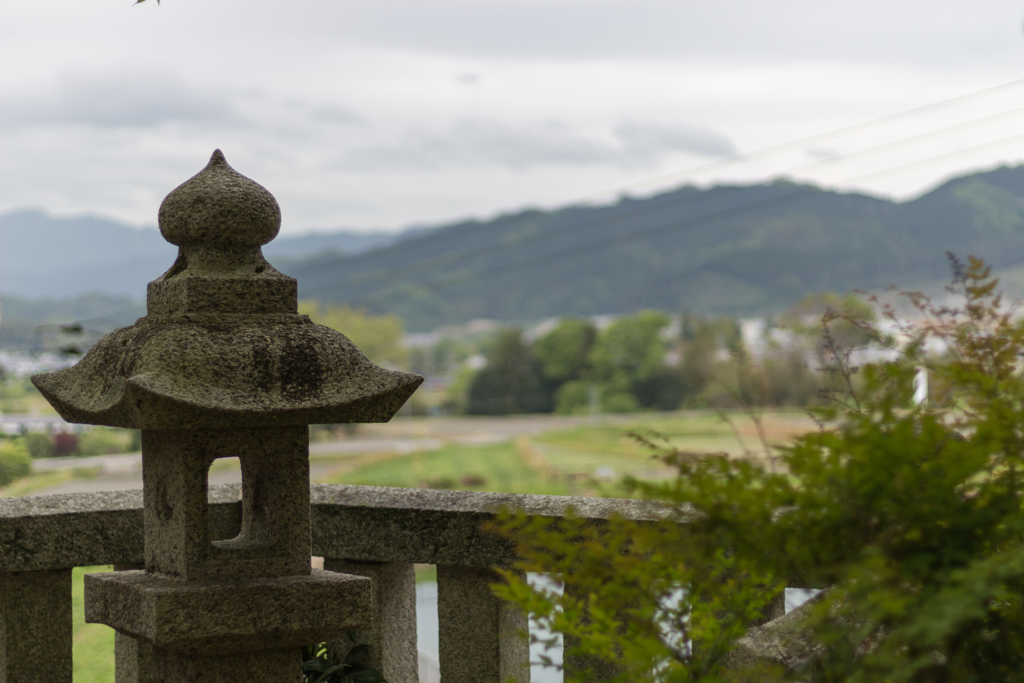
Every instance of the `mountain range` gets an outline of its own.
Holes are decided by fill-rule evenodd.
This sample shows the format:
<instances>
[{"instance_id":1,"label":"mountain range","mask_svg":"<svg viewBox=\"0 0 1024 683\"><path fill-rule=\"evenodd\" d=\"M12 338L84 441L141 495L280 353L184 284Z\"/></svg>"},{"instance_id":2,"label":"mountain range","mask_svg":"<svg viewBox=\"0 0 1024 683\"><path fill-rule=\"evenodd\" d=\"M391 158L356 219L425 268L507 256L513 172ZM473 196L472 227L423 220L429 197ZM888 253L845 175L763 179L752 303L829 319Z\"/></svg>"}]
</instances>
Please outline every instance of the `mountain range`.
<instances>
[{"instance_id":1,"label":"mountain range","mask_svg":"<svg viewBox=\"0 0 1024 683\"><path fill-rule=\"evenodd\" d=\"M777 312L811 292L904 286L950 277L947 253L981 256L998 269L1024 263L1024 166L1000 168L956 178L911 201L898 202L857 193L842 193L781 180L754 185L717 186L705 189L686 186L645 199L624 198L609 206L574 206L552 211L527 210L482 222L464 222L443 227L358 256L320 256L294 265L289 272L300 281L300 296L350 304L400 315L413 331L478 318L523 322L561 315L620 314L644 308L711 314L753 315Z\"/></svg>"},{"instance_id":2,"label":"mountain range","mask_svg":"<svg viewBox=\"0 0 1024 683\"><path fill-rule=\"evenodd\" d=\"M687 186L646 198L623 198L614 204L517 211L493 218L390 233L337 232L277 239L263 249L276 267L299 279L301 297L354 305L378 313L398 313L413 332L479 318L524 322L559 315L620 314L651 307L676 312L743 315L771 314L815 291L883 288L949 278L946 251L981 256L1003 270L1024 264L1024 166L1004 167L955 178L912 200L901 203L857 193L843 193L781 180L749 185ZM0 215L0 292L7 303L3 319L58 320L105 316L113 324L141 313L146 283L167 269L176 254L156 230L134 228L99 218L53 218L35 210Z\"/></svg>"}]
</instances>

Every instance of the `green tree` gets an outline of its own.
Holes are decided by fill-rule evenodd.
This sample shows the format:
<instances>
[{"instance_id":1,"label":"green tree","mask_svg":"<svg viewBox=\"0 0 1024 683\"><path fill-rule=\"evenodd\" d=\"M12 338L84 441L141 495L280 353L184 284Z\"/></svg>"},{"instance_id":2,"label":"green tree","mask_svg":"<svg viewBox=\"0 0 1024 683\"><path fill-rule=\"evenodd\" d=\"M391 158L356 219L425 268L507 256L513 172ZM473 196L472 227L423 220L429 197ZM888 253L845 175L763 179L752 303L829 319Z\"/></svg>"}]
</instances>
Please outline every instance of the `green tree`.
<instances>
[{"instance_id":1,"label":"green tree","mask_svg":"<svg viewBox=\"0 0 1024 683\"><path fill-rule=\"evenodd\" d=\"M394 369L406 368L408 361L408 353L402 344L404 326L401 318L395 315L374 316L362 310L352 308L346 305L336 306L324 306L314 301L304 301L299 303L299 313L308 315L313 322L333 329L347 336L368 359L377 364Z\"/></svg>"},{"instance_id":2,"label":"green tree","mask_svg":"<svg viewBox=\"0 0 1024 683\"><path fill-rule=\"evenodd\" d=\"M643 380L663 370L665 355L668 349L668 342L662 336L662 332L668 325L670 321L667 315L659 311L647 310L615 321L601 334L594 346L591 356L595 374L601 380L608 381L617 375L624 375L632 379Z\"/></svg>"},{"instance_id":3,"label":"green tree","mask_svg":"<svg viewBox=\"0 0 1024 683\"><path fill-rule=\"evenodd\" d=\"M570 381L588 379L590 374L590 353L597 337L597 329L588 321L576 318L563 318L556 327L535 343L535 352L542 365L542 371L545 379L560 384Z\"/></svg>"},{"instance_id":4,"label":"green tree","mask_svg":"<svg viewBox=\"0 0 1024 683\"><path fill-rule=\"evenodd\" d=\"M845 349L867 343L871 337L871 331L867 325L875 321L874 308L867 302L854 295L841 296L833 292L815 292L807 295L778 316L775 322L777 327L791 330L812 343L815 352L821 360L827 355L826 347L830 342ZM824 337L823 321L829 321L828 331L832 342Z\"/></svg>"},{"instance_id":5,"label":"green tree","mask_svg":"<svg viewBox=\"0 0 1024 683\"><path fill-rule=\"evenodd\" d=\"M39 458L54 457L55 451L52 435L47 432L28 432L23 437L24 443L31 458Z\"/></svg>"},{"instance_id":6,"label":"green tree","mask_svg":"<svg viewBox=\"0 0 1024 683\"><path fill-rule=\"evenodd\" d=\"M679 451L663 443L648 442L679 475L669 483L627 482L637 494L663 503L647 522L616 519L598 529L571 518L561 524L508 512L500 528L517 541L522 561L497 591L558 632L573 636L566 656L608 661L619 671L618 681L719 681L760 680L929 682L1018 681L1024 666L1024 436L1024 321L1002 305L985 264L972 259L966 267L954 261L954 288L966 303L954 311L913 295L927 321L900 347L898 359L865 365L835 403L813 410L822 427L757 461ZM728 667L730 650L786 586L828 588L803 610L805 647L748 671ZM930 406L913 404L913 378L919 366L926 365L938 387ZM526 583L521 571L542 571L571 579L572 589L563 592ZM827 345L835 371L849 380L853 372L841 350ZM922 352L930 336L943 341L949 352L938 360ZM887 338L857 319L844 319L881 343Z\"/></svg>"},{"instance_id":7,"label":"green tree","mask_svg":"<svg viewBox=\"0 0 1024 683\"><path fill-rule=\"evenodd\" d=\"M717 355L720 345L718 326L702 317L690 315L683 315L681 323L681 345L682 361L679 371L681 390L684 398L692 400L701 396L714 376L717 362Z\"/></svg>"},{"instance_id":8,"label":"green tree","mask_svg":"<svg viewBox=\"0 0 1024 683\"><path fill-rule=\"evenodd\" d=\"M22 439L0 440L0 486L6 485L17 479L28 475L31 471L31 457Z\"/></svg>"},{"instance_id":9,"label":"green tree","mask_svg":"<svg viewBox=\"0 0 1024 683\"><path fill-rule=\"evenodd\" d=\"M474 377L469 389L467 411L471 414L502 414L550 412L552 408L552 393L543 380L541 364L524 341L521 330L514 328L501 331L487 353L487 365Z\"/></svg>"},{"instance_id":10,"label":"green tree","mask_svg":"<svg viewBox=\"0 0 1024 683\"><path fill-rule=\"evenodd\" d=\"M667 366L665 360L669 347L669 341L663 333L670 323L669 317L660 311L642 311L636 314L616 320L596 339L590 357L594 377L601 382L601 408L609 412L627 412L641 408L674 409L679 407L683 397L681 373Z\"/></svg>"}]
</instances>

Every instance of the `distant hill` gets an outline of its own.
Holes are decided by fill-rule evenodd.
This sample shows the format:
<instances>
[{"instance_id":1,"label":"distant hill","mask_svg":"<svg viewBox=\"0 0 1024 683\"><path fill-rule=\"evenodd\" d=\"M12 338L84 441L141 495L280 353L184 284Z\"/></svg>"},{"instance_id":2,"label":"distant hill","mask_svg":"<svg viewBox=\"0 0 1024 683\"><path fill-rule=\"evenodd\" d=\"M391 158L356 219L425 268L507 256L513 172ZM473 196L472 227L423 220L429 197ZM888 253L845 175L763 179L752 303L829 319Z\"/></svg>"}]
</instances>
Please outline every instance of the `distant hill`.
<instances>
[{"instance_id":1,"label":"distant hill","mask_svg":"<svg viewBox=\"0 0 1024 683\"><path fill-rule=\"evenodd\" d=\"M897 203L856 193L838 193L783 181L748 186L684 187L646 199L625 198L610 206L572 206L553 211L527 210L495 218L392 233L335 232L277 239L264 250L270 261L299 279L301 296L400 314L413 332L480 318L526 322L551 316L625 313L648 307L715 314L750 315L777 312L812 291L880 288L890 284L911 285L949 278L945 251L983 256L995 267L1014 271L1016 283L1024 266L1024 169L1021 165L956 178L912 201ZM16 327L81 318L129 318L141 312L146 283L166 270L176 254L154 229L137 229L99 218L53 218L35 210L0 214L0 298L7 301L0 333L1 346Z\"/></svg>"},{"instance_id":2,"label":"distant hill","mask_svg":"<svg viewBox=\"0 0 1024 683\"><path fill-rule=\"evenodd\" d=\"M135 228L115 221L89 216L65 218L52 218L41 211L28 210L0 214L0 344L0 348L35 349L81 341L130 323L145 313L146 284L167 270L176 258L176 247L165 242L155 228ZM265 248L266 257L287 271L290 264L314 254L358 254L395 243L404 233L341 231L279 238ZM64 335L46 325L79 321L89 329L79 334ZM418 235L422 228L409 232Z\"/></svg>"},{"instance_id":3,"label":"distant hill","mask_svg":"<svg viewBox=\"0 0 1024 683\"><path fill-rule=\"evenodd\" d=\"M647 307L718 314L750 315L778 311L812 291L866 289L948 277L947 251L982 256L998 268L1024 263L1024 167L1004 168L957 178L912 201L897 203L856 193L839 193L785 181L750 186L684 187L647 199L624 199L612 206L523 211L482 222L452 224L357 257L321 256L290 267L289 273L299 278L301 296L357 305L373 311L398 313L414 331L477 318L524 321L556 315L622 313Z\"/></svg>"},{"instance_id":4,"label":"distant hill","mask_svg":"<svg viewBox=\"0 0 1024 683\"><path fill-rule=\"evenodd\" d=\"M155 228L136 228L111 220L89 216L56 218L35 210L0 213L0 293L23 297L75 297L88 292L100 292L143 299L147 283L168 269L176 257L176 247L165 242ZM331 252L337 255L357 254L392 244L401 237L401 233L342 231L278 238L265 249L267 259L283 265L320 253Z\"/></svg>"},{"instance_id":5,"label":"distant hill","mask_svg":"<svg viewBox=\"0 0 1024 683\"><path fill-rule=\"evenodd\" d=\"M80 295L56 298L24 298L6 294L0 295L0 349L12 349L35 350L52 349L67 344L88 345L100 336L121 327L131 324L146 313L143 299L94 292ZM75 322L83 327L81 331L65 334L59 326Z\"/></svg>"}]
</instances>

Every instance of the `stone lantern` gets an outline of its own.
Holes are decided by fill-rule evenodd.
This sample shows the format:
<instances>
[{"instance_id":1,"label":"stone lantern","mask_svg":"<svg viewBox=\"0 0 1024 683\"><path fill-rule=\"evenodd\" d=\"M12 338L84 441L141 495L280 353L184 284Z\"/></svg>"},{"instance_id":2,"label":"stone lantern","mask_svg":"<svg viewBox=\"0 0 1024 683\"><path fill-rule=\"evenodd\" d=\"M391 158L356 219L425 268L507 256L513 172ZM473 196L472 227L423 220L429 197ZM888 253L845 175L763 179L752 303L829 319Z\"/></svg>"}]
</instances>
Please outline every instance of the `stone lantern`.
<instances>
[{"instance_id":1,"label":"stone lantern","mask_svg":"<svg viewBox=\"0 0 1024 683\"><path fill-rule=\"evenodd\" d=\"M147 316L102 338L73 368L33 377L33 382L66 421L142 430L146 569L86 576L86 618L153 646L153 680L163 683L292 683L300 679L300 647L335 638L345 631L369 627L370 579L311 568L308 424L389 421L422 382L421 376L383 369L369 362L346 337L297 314L297 281L275 270L262 256L261 247L277 235L281 221L278 203L266 189L232 169L218 149L204 169L165 197L159 212L160 233L180 250L173 267L148 285ZM207 518L208 471L215 459L236 456L242 468L242 529L234 540L212 541Z\"/></svg>"}]
</instances>

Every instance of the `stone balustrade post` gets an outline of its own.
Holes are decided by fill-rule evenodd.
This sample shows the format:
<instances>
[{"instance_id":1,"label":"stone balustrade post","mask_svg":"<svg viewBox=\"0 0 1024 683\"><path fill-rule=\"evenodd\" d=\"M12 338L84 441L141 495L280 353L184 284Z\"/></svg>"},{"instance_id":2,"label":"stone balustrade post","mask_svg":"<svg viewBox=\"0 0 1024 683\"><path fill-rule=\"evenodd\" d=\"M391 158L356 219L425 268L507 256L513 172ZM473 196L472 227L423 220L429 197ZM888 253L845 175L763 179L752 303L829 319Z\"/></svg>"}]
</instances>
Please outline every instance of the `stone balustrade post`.
<instances>
[{"instance_id":1,"label":"stone balustrade post","mask_svg":"<svg viewBox=\"0 0 1024 683\"><path fill-rule=\"evenodd\" d=\"M440 670L444 683L505 683L511 680L521 683L530 683L529 642L524 636L528 626L527 616L516 607L496 597L489 586L502 580L498 573L489 568L438 564L437 569Z\"/></svg>"},{"instance_id":2,"label":"stone balustrade post","mask_svg":"<svg viewBox=\"0 0 1024 683\"><path fill-rule=\"evenodd\" d=\"M72 636L71 569L0 573L0 683L72 683Z\"/></svg>"},{"instance_id":3,"label":"stone balustrade post","mask_svg":"<svg viewBox=\"0 0 1024 683\"><path fill-rule=\"evenodd\" d=\"M612 680L623 673L616 665L609 661L595 657L581 655L573 653L573 649L580 641L574 636L566 635L563 639L564 652L563 663L565 679L585 674L587 680L597 683ZM571 577L567 577L564 586L564 591L571 596L586 601L588 597L580 587L572 582Z\"/></svg>"},{"instance_id":4,"label":"stone balustrade post","mask_svg":"<svg viewBox=\"0 0 1024 683\"><path fill-rule=\"evenodd\" d=\"M336 637L349 630L371 630L371 581L364 577L311 568L308 424L389 421L421 382L423 377L382 369L369 362L346 337L297 314L297 282L274 269L262 256L261 247L277 235L281 218L276 200L264 188L233 170L218 149L205 169L166 196L158 216L163 237L180 248L177 260L165 274L148 285L147 316L102 338L76 366L33 378L34 383L67 422L142 429L145 569L86 575L85 620L106 624L139 641L134 652L123 642L121 683L145 681L141 653L151 648L151 678L156 683L294 683L300 679L300 648ZM242 467L241 526L238 536L223 541L212 538L208 501L209 468L217 458L238 457Z\"/></svg>"},{"instance_id":5,"label":"stone balustrade post","mask_svg":"<svg viewBox=\"0 0 1024 683\"><path fill-rule=\"evenodd\" d=\"M339 644L336 650L340 651L361 643L369 648L366 665L380 672L389 683L418 683L418 665L416 599L416 579L413 564L397 562L362 562L325 558L324 569L371 578L372 583L371 596L372 626L368 629L363 629L350 633L351 641Z\"/></svg>"}]
</instances>

